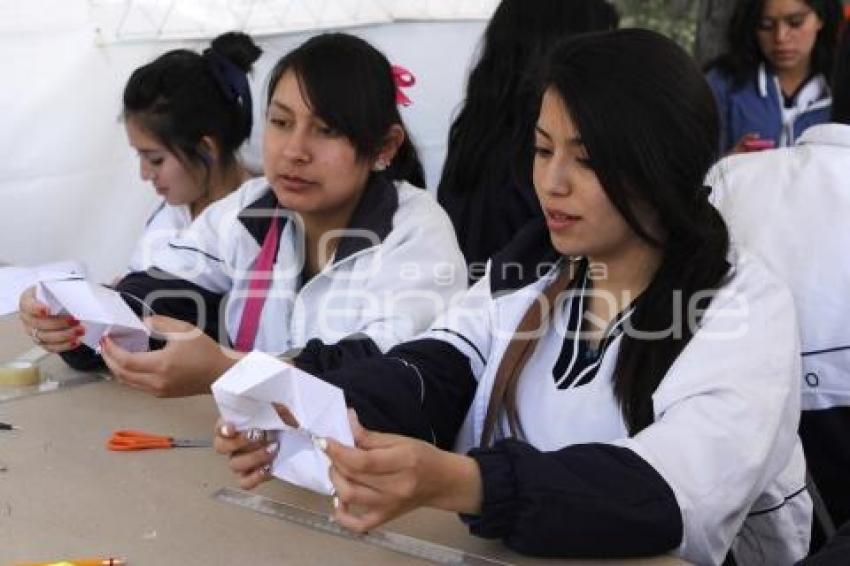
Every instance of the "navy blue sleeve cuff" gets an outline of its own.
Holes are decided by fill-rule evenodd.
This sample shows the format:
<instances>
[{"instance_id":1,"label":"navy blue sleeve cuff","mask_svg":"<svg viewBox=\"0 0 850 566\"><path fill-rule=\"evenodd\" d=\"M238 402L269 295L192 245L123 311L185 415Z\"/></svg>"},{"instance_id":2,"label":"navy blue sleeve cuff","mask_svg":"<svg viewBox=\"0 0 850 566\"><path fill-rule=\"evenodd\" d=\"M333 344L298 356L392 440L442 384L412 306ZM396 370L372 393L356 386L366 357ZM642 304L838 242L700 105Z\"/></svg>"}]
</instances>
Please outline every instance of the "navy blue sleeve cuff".
<instances>
[{"instance_id":1,"label":"navy blue sleeve cuff","mask_svg":"<svg viewBox=\"0 0 850 566\"><path fill-rule=\"evenodd\" d=\"M674 549L681 543L683 532L681 512L672 489L655 469L630 449L604 444L578 444L551 452L542 452L526 443L511 439L500 441L491 448L474 449L469 454L478 464L482 474L483 496L481 515L477 517L464 517L472 534L489 538L501 538L507 546L523 554L546 557L619 558L661 555Z\"/></svg>"},{"instance_id":2,"label":"navy blue sleeve cuff","mask_svg":"<svg viewBox=\"0 0 850 566\"><path fill-rule=\"evenodd\" d=\"M461 519L466 523L472 535L492 539L508 537L517 519L517 480L509 457L505 452L492 450L474 449L469 452L469 456L476 460L482 475L483 491L482 511L480 515L461 515Z\"/></svg>"}]
</instances>

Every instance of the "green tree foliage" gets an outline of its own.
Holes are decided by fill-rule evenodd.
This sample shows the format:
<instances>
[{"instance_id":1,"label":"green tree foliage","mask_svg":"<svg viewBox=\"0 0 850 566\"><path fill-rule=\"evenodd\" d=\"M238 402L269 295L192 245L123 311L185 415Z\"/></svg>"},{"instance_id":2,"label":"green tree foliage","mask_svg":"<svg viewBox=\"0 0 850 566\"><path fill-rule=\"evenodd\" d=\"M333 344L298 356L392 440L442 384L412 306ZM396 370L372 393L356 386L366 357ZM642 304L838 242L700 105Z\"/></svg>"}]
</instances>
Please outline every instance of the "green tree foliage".
<instances>
[{"instance_id":1,"label":"green tree foliage","mask_svg":"<svg viewBox=\"0 0 850 566\"><path fill-rule=\"evenodd\" d=\"M656 30L672 38L696 56L702 63L718 55L723 49L726 23L737 0L611 0L621 12L621 27L640 27ZM843 0L845 5L850 5L850 0Z\"/></svg>"},{"instance_id":2,"label":"green tree foliage","mask_svg":"<svg viewBox=\"0 0 850 566\"><path fill-rule=\"evenodd\" d=\"M699 0L612 0L621 13L621 27L638 27L652 29L671 37L690 52L692 52L696 35Z\"/></svg>"}]
</instances>

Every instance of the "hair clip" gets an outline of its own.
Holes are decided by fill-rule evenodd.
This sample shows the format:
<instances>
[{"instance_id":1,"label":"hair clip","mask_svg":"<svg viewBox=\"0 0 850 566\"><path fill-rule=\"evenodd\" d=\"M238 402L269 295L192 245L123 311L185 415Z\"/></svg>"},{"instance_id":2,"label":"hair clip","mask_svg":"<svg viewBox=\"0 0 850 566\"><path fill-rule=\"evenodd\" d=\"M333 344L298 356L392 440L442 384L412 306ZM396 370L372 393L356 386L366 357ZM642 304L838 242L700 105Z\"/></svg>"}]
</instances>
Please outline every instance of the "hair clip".
<instances>
[{"instance_id":1,"label":"hair clip","mask_svg":"<svg viewBox=\"0 0 850 566\"><path fill-rule=\"evenodd\" d=\"M414 85L416 81L415 76L407 69L401 66L394 65L391 67L396 90L396 103L405 106L409 106L413 103L404 93L401 89L410 87Z\"/></svg>"}]
</instances>

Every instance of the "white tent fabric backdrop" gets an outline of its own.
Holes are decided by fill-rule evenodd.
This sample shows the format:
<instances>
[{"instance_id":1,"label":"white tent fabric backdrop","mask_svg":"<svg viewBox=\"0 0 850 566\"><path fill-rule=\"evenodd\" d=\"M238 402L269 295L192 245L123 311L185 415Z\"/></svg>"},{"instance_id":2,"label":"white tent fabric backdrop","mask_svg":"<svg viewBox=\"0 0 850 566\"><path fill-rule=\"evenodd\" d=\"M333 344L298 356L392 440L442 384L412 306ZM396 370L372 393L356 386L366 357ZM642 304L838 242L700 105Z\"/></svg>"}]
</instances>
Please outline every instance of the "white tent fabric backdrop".
<instances>
[{"instance_id":1,"label":"white tent fabric backdrop","mask_svg":"<svg viewBox=\"0 0 850 566\"><path fill-rule=\"evenodd\" d=\"M204 48L208 39L178 39L164 27L150 27L145 37L135 36L132 41L118 40L103 11L106 1L66 0L0 0L0 215L0 262L28 265L66 259L84 261L91 278L106 282L122 272L145 220L158 201L151 187L139 179L137 158L127 143L119 117L122 88L131 70L173 47ZM414 105L401 110L424 161L429 187L434 188L440 172L448 127L460 102L469 67L494 2L474 0L475 9L448 8L450 0L372 0L384 6L386 23L363 25L362 20L346 31L362 36L386 53L392 62L403 65L416 74L417 84L406 91ZM255 36L265 52L254 68L253 87L257 102L254 134L244 150L247 164L259 171L259 154L266 75L278 57L316 31L304 31ZM329 29L328 22L317 22L314 28ZM170 2L146 2L161 9ZM330 5L336 0L315 0L317 4ZM420 21L401 21L397 18L427 18ZM353 0L340 0L350 10ZM210 27L210 36L223 31ZM243 6L248 0L230 1ZM457 14L465 20L449 20Z\"/></svg>"}]
</instances>

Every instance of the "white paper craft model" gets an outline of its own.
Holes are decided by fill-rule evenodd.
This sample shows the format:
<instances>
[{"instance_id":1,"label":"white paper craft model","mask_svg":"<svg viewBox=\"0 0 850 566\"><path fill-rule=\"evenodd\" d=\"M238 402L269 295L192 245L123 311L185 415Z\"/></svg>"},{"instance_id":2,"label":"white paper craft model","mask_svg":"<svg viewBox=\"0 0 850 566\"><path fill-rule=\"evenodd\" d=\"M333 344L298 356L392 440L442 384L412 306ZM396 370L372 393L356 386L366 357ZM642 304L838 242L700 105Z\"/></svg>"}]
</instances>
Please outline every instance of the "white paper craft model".
<instances>
[{"instance_id":1,"label":"white paper craft model","mask_svg":"<svg viewBox=\"0 0 850 566\"><path fill-rule=\"evenodd\" d=\"M82 323L86 334L81 338L81 342L97 351L102 336L107 333L112 341L128 351L136 352L148 350L150 332L116 291L82 279L40 281L36 288L37 299L48 306L51 315L70 314Z\"/></svg>"},{"instance_id":2,"label":"white paper craft model","mask_svg":"<svg viewBox=\"0 0 850 566\"><path fill-rule=\"evenodd\" d=\"M280 479L323 494L332 495L333 488L328 475L330 461L321 449L315 445L315 438L331 438L350 447L354 444L342 390L267 354L252 351L212 384L212 392L222 417L241 431L256 429L276 432L276 440L279 444L279 451L272 465L272 474ZM295 417L300 426L296 429L284 424L271 403L284 404Z\"/></svg>"}]
</instances>

